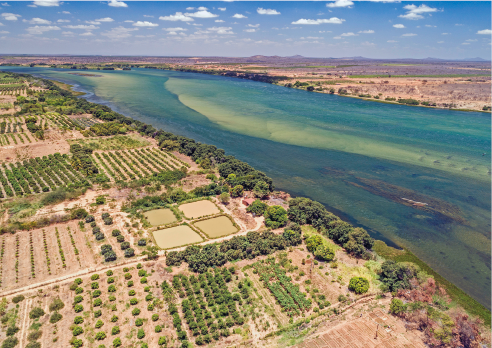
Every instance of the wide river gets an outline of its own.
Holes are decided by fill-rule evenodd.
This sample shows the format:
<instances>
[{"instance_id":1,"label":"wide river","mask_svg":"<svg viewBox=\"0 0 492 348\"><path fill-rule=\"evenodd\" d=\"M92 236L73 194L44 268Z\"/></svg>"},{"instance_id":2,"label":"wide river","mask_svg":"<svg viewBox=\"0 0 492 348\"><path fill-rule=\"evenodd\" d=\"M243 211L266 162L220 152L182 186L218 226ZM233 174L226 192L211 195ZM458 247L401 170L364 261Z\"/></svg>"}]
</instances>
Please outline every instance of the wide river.
<instances>
[{"instance_id":1,"label":"wide river","mask_svg":"<svg viewBox=\"0 0 492 348\"><path fill-rule=\"evenodd\" d=\"M199 74L143 69L128 71L74 71L100 76L79 76L72 71L43 68L6 68L13 71L37 74L76 85L76 89L89 93L83 97L95 102L107 104L121 113L163 129L207 143L213 144L271 176L277 188L295 195L307 196L326 205L329 210L358 226L364 227L376 238L407 247L442 275L460 287L490 309L491 287L491 184L490 180L491 150L491 114L453 111L385 104L285 88L258 82ZM426 203L422 206L414 205L409 200Z\"/></svg>"}]
</instances>

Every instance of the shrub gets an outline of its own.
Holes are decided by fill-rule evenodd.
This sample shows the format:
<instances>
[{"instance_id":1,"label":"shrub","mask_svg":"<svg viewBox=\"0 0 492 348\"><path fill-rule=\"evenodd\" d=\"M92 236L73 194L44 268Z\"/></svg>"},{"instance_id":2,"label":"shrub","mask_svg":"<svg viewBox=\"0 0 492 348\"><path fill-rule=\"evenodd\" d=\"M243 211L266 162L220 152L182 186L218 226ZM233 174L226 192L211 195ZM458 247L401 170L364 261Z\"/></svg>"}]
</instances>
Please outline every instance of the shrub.
<instances>
[{"instance_id":1,"label":"shrub","mask_svg":"<svg viewBox=\"0 0 492 348\"><path fill-rule=\"evenodd\" d=\"M153 320L154 322L158 320L159 320L159 315L157 314L153 314L151 318L152 318L152 322Z\"/></svg>"},{"instance_id":2,"label":"shrub","mask_svg":"<svg viewBox=\"0 0 492 348\"><path fill-rule=\"evenodd\" d=\"M105 204L105 198L102 196L98 196L96 199L95 203L98 205L102 205Z\"/></svg>"},{"instance_id":3,"label":"shrub","mask_svg":"<svg viewBox=\"0 0 492 348\"><path fill-rule=\"evenodd\" d=\"M120 333L120 329L119 326L114 326L112 329L111 333L113 334L111 335L115 335Z\"/></svg>"},{"instance_id":4,"label":"shrub","mask_svg":"<svg viewBox=\"0 0 492 348\"><path fill-rule=\"evenodd\" d=\"M128 294L130 296L135 296L136 293L135 290L134 291L133 289L129 291Z\"/></svg>"},{"instance_id":5,"label":"shrub","mask_svg":"<svg viewBox=\"0 0 492 348\"><path fill-rule=\"evenodd\" d=\"M93 215L89 215L85 218L85 222L88 223L90 223L95 221L95 219Z\"/></svg>"},{"instance_id":6,"label":"shrub","mask_svg":"<svg viewBox=\"0 0 492 348\"><path fill-rule=\"evenodd\" d=\"M147 273L146 272L144 269L140 269L138 272L138 275L141 277L146 276Z\"/></svg>"},{"instance_id":7,"label":"shrub","mask_svg":"<svg viewBox=\"0 0 492 348\"><path fill-rule=\"evenodd\" d=\"M143 329L139 329L137 333L137 338L139 339L143 339L145 337L145 333Z\"/></svg>"},{"instance_id":8,"label":"shrub","mask_svg":"<svg viewBox=\"0 0 492 348\"><path fill-rule=\"evenodd\" d=\"M112 230L112 235L113 237L117 237L117 236L121 235L121 234L120 230L116 229Z\"/></svg>"},{"instance_id":9,"label":"shrub","mask_svg":"<svg viewBox=\"0 0 492 348\"><path fill-rule=\"evenodd\" d=\"M3 342L1 347L4 348L14 348L18 343L19 342L17 338L15 337L7 337Z\"/></svg>"},{"instance_id":10,"label":"shrub","mask_svg":"<svg viewBox=\"0 0 492 348\"><path fill-rule=\"evenodd\" d=\"M131 305L135 305L138 304L138 300L135 298L131 298L129 302L130 302Z\"/></svg>"},{"instance_id":11,"label":"shrub","mask_svg":"<svg viewBox=\"0 0 492 348\"><path fill-rule=\"evenodd\" d=\"M118 321L119 318L117 317L119 316L113 315L111 319L109 320L112 322L114 322Z\"/></svg>"},{"instance_id":12,"label":"shrub","mask_svg":"<svg viewBox=\"0 0 492 348\"><path fill-rule=\"evenodd\" d=\"M143 325L143 319L139 318L137 320L136 318L135 325L138 327Z\"/></svg>"},{"instance_id":13,"label":"shrub","mask_svg":"<svg viewBox=\"0 0 492 348\"><path fill-rule=\"evenodd\" d=\"M111 250L104 254L105 262L108 262L116 260L117 256L115 252Z\"/></svg>"},{"instance_id":14,"label":"shrub","mask_svg":"<svg viewBox=\"0 0 492 348\"><path fill-rule=\"evenodd\" d=\"M98 320L95 325L95 328L99 329L100 328L104 325L103 321L102 320Z\"/></svg>"},{"instance_id":15,"label":"shrub","mask_svg":"<svg viewBox=\"0 0 492 348\"><path fill-rule=\"evenodd\" d=\"M112 225L113 223L113 219L109 217L103 220L105 225Z\"/></svg>"},{"instance_id":16,"label":"shrub","mask_svg":"<svg viewBox=\"0 0 492 348\"><path fill-rule=\"evenodd\" d=\"M73 334L73 336L77 336L83 333L84 332L83 328L79 326L75 326L72 332Z\"/></svg>"},{"instance_id":17,"label":"shrub","mask_svg":"<svg viewBox=\"0 0 492 348\"><path fill-rule=\"evenodd\" d=\"M126 280L128 280L132 278L132 275L129 273L125 273L124 276Z\"/></svg>"},{"instance_id":18,"label":"shrub","mask_svg":"<svg viewBox=\"0 0 492 348\"><path fill-rule=\"evenodd\" d=\"M64 304L61 300L62 299L57 298L52 301L52 302L49 306L49 312L58 311L64 308L65 305Z\"/></svg>"},{"instance_id":19,"label":"shrub","mask_svg":"<svg viewBox=\"0 0 492 348\"><path fill-rule=\"evenodd\" d=\"M34 342L30 342L24 347L27 348L41 348L41 344L42 343L38 342L32 341Z\"/></svg>"},{"instance_id":20,"label":"shrub","mask_svg":"<svg viewBox=\"0 0 492 348\"><path fill-rule=\"evenodd\" d=\"M231 190L230 195L233 197L238 197L242 196L244 191L244 187L241 185L235 185Z\"/></svg>"},{"instance_id":21,"label":"shrub","mask_svg":"<svg viewBox=\"0 0 492 348\"><path fill-rule=\"evenodd\" d=\"M96 233L95 235L95 239L99 241L99 240L103 240L105 237L103 233Z\"/></svg>"},{"instance_id":22,"label":"shrub","mask_svg":"<svg viewBox=\"0 0 492 348\"><path fill-rule=\"evenodd\" d=\"M16 304L24 300L25 299L24 295L20 295L13 297L12 300L13 303Z\"/></svg>"},{"instance_id":23,"label":"shrub","mask_svg":"<svg viewBox=\"0 0 492 348\"><path fill-rule=\"evenodd\" d=\"M108 270L106 273L107 276L109 277L113 275L113 271L112 270Z\"/></svg>"},{"instance_id":24,"label":"shrub","mask_svg":"<svg viewBox=\"0 0 492 348\"><path fill-rule=\"evenodd\" d=\"M395 298L393 298L390 305L390 312L393 314L398 315L406 311L407 307L403 302L402 300Z\"/></svg>"},{"instance_id":25,"label":"shrub","mask_svg":"<svg viewBox=\"0 0 492 348\"><path fill-rule=\"evenodd\" d=\"M147 296L146 294L145 300L147 301L151 301L153 298L152 294L148 294Z\"/></svg>"},{"instance_id":26,"label":"shrub","mask_svg":"<svg viewBox=\"0 0 492 348\"><path fill-rule=\"evenodd\" d=\"M134 256L135 253L133 248L130 248L126 249L124 253L125 257L130 257Z\"/></svg>"},{"instance_id":27,"label":"shrub","mask_svg":"<svg viewBox=\"0 0 492 348\"><path fill-rule=\"evenodd\" d=\"M35 307L30 311L29 316L30 319L37 319L45 315L45 314L44 310L38 307Z\"/></svg>"},{"instance_id":28,"label":"shrub","mask_svg":"<svg viewBox=\"0 0 492 348\"><path fill-rule=\"evenodd\" d=\"M93 305L94 307L101 306L102 304L102 300L100 298L96 298L98 299L94 300Z\"/></svg>"},{"instance_id":29,"label":"shrub","mask_svg":"<svg viewBox=\"0 0 492 348\"><path fill-rule=\"evenodd\" d=\"M127 287L131 287L135 284L134 283L133 281L128 281L127 285L129 286Z\"/></svg>"},{"instance_id":30,"label":"shrub","mask_svg":"<svg viewBox=\"0 0 492 348\"><path fill-rule=\"evenodd\" d=\"M14 325L15 326L10 326L7 328L6 335L9 336L14 336L20 329L21 328L17 327Z\"/></svg>"},{"instance_id":31,"label":"shrub","mask_svg":"<svg viewBox=\"0 0 492 348\"><path fill-rule=\"evenodd\" d=\"M111 251L112 251L112 246L109 244L105 244L101 245L101 254L103 254L103 255L108 252Z\"/></svg>"},{"instance_id":32,"label":"shrub","mask_svg":"<svg viewBox=\"0 0 492 348\"><path fill-rule=\"evenodd\" d=\"M120 243L124 242L125 240L124 236L120 235L119 234L116 238L117 242Z\"/></svg>"},{"instance_id":33,"label":"shrub","mask_svg":"<svg viewBox=\"0 0 492 348\"><path fill-rule=\"evenodd\" d=\"M162 345L161 346L166 344L167 342L167 338L165 336L161 336L160 338L159 336L158 345Z\"/></svg>"},{"instance_id":34,"label":"shrub","mask_svg":"<svg viewBox=\"0 0 492 348\"><path fill-rule=\"evenodd\" d=\"M74 290L76 290L78 286L76 285L78 284L72 283L69 288L69 289L73 291Z\"/></svg>"},{"instance_id":35,"label":"shrub","mask_svg":"<svg viewBox=\"0 0 492 348\"><path fill-rule=\"evenodd\" d=\"M123 242L120 244L121 250L124 250L130 248L130 243L128 242Z\"/></svg>"},{"instance_id":36,"label":"shrub","mask_svg":"<svg viewBox=\"0 0 492 348\"><path fill-rule=\"evenodd\" d=\"M316 257L321 260L327 261L331 261L334 259L335 255L335 253L329 246L325 245L322 244L317 247L315 252L314 253L315 257Z\"/></svg>"},{"instance_id":37,"label":"shrub","mask_svg":"<svg viewBox=\"0 0 492 348\"><path fill-rule=\"evenodd\" d=\"M119 338L117 338L113 340L113 347L120 347L122 344L121 339Z\"/></svg>"},{"instance_id":38,"label":"shrub","mask_svg":"<svg viewBox=\"0 0 492 348\"><path fill-rule=\"evenodd\" d=\"M80 339L76 339L74 336L70 341L70 343L73 347L78 348L83 346L83 341Z\"/></svg>"},{"instance_id":39,"label":"shrub","mask_svg":"<svg viewBox=\"0 0 492 348\"><path fill-rule=\"evenodd\" d=\"M92 229L93 234L101 233L101 231L100 227L97 227L97 226Z\"/></svg>"},{"instance_id":40,"label":"shrub","mask_svg":"<svg viewBox=\"0 0 492 348\"><path fill-rule=\"evenodd\" d=\"M97 333L96 332L95 339L98 340L102 340L106 338L106 334L102 331L101 331Z\"/></svg>"},{"instance_id":41,"label":"shrub","mask_svg":"<svg viewBox=\"0 0 492 348\"><path fill-rule=\"evenodd\" d=\"M140 310L139 308L134 308L132 311L132 315L135 316L139 315L141 311Z\"/></svg>"},{"instance_id":42,"label":"shrub","mask_svg":"<svg viewBox=\"0 0 492 348\"><path fill-rule=\"evenodd\" d=\"M101 316L102 315L102 311L101 310L98 310L94 311L94 317L97 318Z\"/></svg>"},{"instance_id":43,"label":"shrub","mask_svg":"<svg viewBox=\"0 0 492 348\"><path fill-rule=\"evenodd\" d=\"M81 316L76 316L74 319L74 324L79 325L77 324L82 324L84 321L83 317Z\"/></svg>"},{"instance_id":44,"label":"shrub","mask_svg":"<svg viewBox=\"0 0 492 348\"><path fill-rule=\"evenodd\" d=\"M95 282L91 283L91 288L93 289L97 289L99 288L99 284L98 282Z\"/></svg>"},{"instance_id":45,"label":"shrub","mask_svg":"<svg viewBox=\"0 0 492 348\"><path fill-rule=\"evenodd\" d=\"M257 216L262 216L264 213L268 206L267 204L258 199L257 199L247 207L246 211L249 212L253 213Z\"/></svg>"},{"instance_id":46,"label":"shrub","mask_svg":"<svg viewBox=\"0 0 492 348\"><path fill-rule=\"evenodd\" d=\"M147 279L148 278L144 277L140 279L140 283L143 284L147 283Z\"/></svg>"},{"instance_id":47,"label":"shrub","mask_svg":"<svg viewBox=\"0 0 492 348\"><path fill-rule=\"evenodd\" d=\"M151 303L149 303L147 307L148 312L149 311L153 311L154 309L154 305Z\"/></svg>"},{"instance_id":48,"label":"shrub","mask_svg":"<svg viewBox=\"0 0 492 348\"><path fill-rule=\"evenodd\" d=\"M147 243L146 239L140 239L138 242L138 246L146 246L147 244Z\"/></svg>"},{"instance_id":49,"label":"shrub","mask_svg":"<svg viewBox=\"0 0 492 348\"><path fill-rule=\"evenodd\" d=\"M101 291L100 290L97 290L93 291L92 297L95 298L99 297L101 295Z\"/></svg>"},{"instance_id":50,"label":"shrub","mask_svg":"<svg viewBox=\"0 0 492 348\"><path fill-rule=\"evenodd\" d=\"M57 312L56 312L52 314L50 318L50 323L54 324L55 323L59 321L63 318L63 316Z\"/></svg>"},{"instance_id":51,"label":"shrub","mask_svg":"<svg viewBox=\"0 0 492 348\"><path fill-rule=\"evenodd\" d=\"M74 210L73 210L70 215L71 215L71 219L83 219L87 217L88 216L88 212L84 209L83 208L79 208Z\"/></svg>"},{"instance_id":52,"label":"shrub","mask_svg":"<svg viewBox=\"0 0 492 348\"><path fill-rule=\"evenodd\" d=\"M115 279L113 277L109 277L107 280L107 283L110 284L114 283Z\"/></svg>"},{"instance_id":53,"label":"shrub","mask_svg":"<svg viewBox=\"0 0 492 348\"><path fill-rule=\"evenodd\" d=\"M155 331L156 333L160 333L162 330L162 329L160 325L156 325L158 326L155 326Z\"/></svg>"},{"instance_id":54,"label":"shrub","mask_svg":"<svg viewBox=\"0 0 492 348\"><path fill-rule=\"evenodd\" d=\"M369 282L366 278L360 277L354 277L350 279L349 286L348 285L349 290L353 291L358 294L361 294L367 292L369 288Z\"/></svg>"},{"instance_id":55,"label":"shrub","mask_svg":"<svg viewBox=\"0 0 492 348\"><path fill-rule=\"evenodd\" d=\"M136 267L138 269L142 269L143 267L144 266L140 263L138 263Z\"/></svg>"},{"instance_id":56,"label":"shrub","mask_svg":"<svg viewBox=\"0 0 492 348\"><path fill-rule=\"evenodd\" d=\"M75 289L75 293L78 294L79 294L83 293L84 290L82 289L84 288L78 287Z\"/></svg>"},{"instance_id":57,"label":"shrub","mask_svg":"<svg viewBox=\"0 0 492 348\"><path fill-rule=\"evenodd\" d=\"M318 235L312 235L305 240L308 251L312 252L314 253L320 245L324 244L323 243L322 237Z\"/></svg>"},{"instance_id":58,"label":"shrub","mask_svg":"<svg viewBox=\"0 0 492 348\"><path fill-rule=\"evenodd\" d=\"M108 288L108 292L115 292L116 290L116 289L115 285L110 285Z\"/></svg>"}]
</instances>

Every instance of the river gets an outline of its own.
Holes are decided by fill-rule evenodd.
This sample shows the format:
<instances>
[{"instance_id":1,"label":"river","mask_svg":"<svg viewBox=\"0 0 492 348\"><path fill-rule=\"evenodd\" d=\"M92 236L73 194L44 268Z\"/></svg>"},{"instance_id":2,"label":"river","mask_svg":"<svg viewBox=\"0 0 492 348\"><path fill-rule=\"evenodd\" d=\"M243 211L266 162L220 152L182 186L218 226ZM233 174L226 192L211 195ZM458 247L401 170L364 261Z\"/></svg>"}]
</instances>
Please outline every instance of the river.
<instances>
[{"instance_id":1,"label":"river","mask_svg":"<svg viewBox=\"0 0 492 348\"><path fill-rule=\"evenodd\" d=\"M106 104L121 113L159 128L214 145L243 160L272 177L277 188L295 195L306 196L323 203L331 211L357 226L365 227L372 236L393 245L403 245L441 274L490 309L491 287L491 185L490 180L491 114L444 110L377 103L350 98L295 90L259 82L199 74L145 69L134 69L130 71L76 71L100 76L75 76L72 70L37 68L2 67L2 69L35 74L77 85L75 89L87 92L84 97L91 101ZM412 205L413 200L427 205Z\"/></svg>"}]
</instances>

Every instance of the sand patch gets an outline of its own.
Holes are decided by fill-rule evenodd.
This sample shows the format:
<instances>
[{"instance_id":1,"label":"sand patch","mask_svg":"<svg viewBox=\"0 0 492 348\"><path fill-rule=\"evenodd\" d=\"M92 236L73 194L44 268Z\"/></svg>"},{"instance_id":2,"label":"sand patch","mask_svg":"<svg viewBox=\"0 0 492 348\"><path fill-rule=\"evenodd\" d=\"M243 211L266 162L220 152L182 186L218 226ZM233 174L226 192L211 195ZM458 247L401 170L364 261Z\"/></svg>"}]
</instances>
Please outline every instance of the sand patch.
<instances>
[{"instance_id":1,"label":"sand patch","mask_svg":"<svg viewBox=\"0 0 492 348\"><path fill-rule=\"evenodd\" d=\"M228 217L224 216L214 218L205 220L197 222L194 225L202 230L206 234L210 237L213 238L224 236L237 232L238 230L231 221Z\"/></svg>"},{"instance_id":2,"label":"sand patch","mask_svg":"<svg viewBox=\"0 0 492 348\"><path fill-rule=\"evenodd\" d=\"M164 249L176 247L183 245L200 242L204 240L188 226L184 225L178 226L153 232L154 237L156 242L159 247Z\"/></svg>"},{"instance_id":3,"label":"sand patch","mask_svg":"<svg viewBox=\"0 0 492 348\"><path fill-rule=\"evenodd\" d=\"M221 211L213 203L207 200L197 201L198 202L187 203L180 206L179 205L179 209L183 212L185 216L192 219L219 213Z\"/></svg>"}]
</instances>

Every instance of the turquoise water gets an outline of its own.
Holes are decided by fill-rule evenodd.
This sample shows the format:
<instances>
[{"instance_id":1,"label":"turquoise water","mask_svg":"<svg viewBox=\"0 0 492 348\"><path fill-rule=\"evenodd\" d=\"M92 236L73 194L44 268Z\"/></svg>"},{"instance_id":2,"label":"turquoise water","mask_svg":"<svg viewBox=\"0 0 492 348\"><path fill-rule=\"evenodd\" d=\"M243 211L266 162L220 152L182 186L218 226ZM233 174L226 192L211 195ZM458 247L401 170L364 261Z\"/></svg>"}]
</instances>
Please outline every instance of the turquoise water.
<instances>
[{"instance_id":1,"label":"turquoise water","mask_svg":"<svg viewBox=\"0 0 492 348\"><path fill-rule=\"evenodd\" d=\"M376 238L406 246L437 271L490 308L490 217L490 165L491 131L489 114L452 111L384 104L330 95L323 95L256 82L198 74L138 69L132 71L92 72L102 77L72 76L71 71L36 68L10 68L15 71L38 74L70 83L87 92L89 100L107 104L122 113L160 128L220 147L272 177L278 189L309 197L325 204L330 210L356 225L364 227ZM406 204L402 197L429 204L425 210Z\"/></svg>"}]
</instances>

